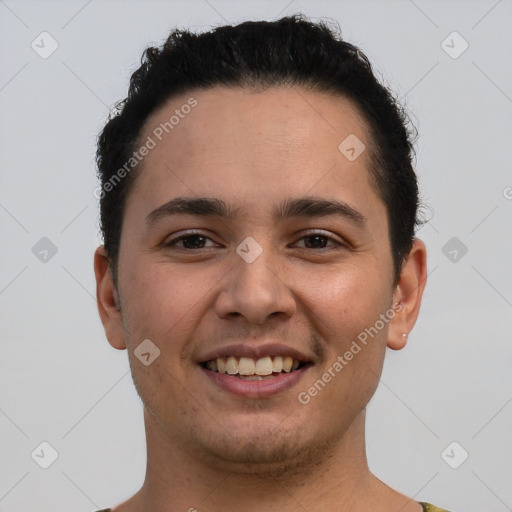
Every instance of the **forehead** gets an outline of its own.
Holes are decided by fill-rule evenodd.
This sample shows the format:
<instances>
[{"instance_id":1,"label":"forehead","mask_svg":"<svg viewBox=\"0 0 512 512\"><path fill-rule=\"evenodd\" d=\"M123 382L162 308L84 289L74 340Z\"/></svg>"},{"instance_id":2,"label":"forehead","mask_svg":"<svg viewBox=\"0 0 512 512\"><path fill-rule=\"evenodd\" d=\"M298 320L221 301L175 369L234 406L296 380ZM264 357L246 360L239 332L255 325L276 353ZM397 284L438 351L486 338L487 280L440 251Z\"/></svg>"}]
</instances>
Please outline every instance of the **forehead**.
<instances>
[{"instance_id":1,"label":"forehead","mask_svg":"<svg viewBox=\"0 0 512 512\"><path fill-rule=\"evenodd\" d=\"M178 196L207 196L225 199L236 198L245 205L260 209L267 203L276 204L282 196L326 195L341 192L347 202L365 202L366 215L384 208L369 180L369 141L366 125L352 103L346 98L296 88L276 87L257 92L245 89L220 87L207 90L196 90L172 98L152 115L145 124L139 139L142 144L151 139L152 148L141 162L131 199L150 210ZM362 154L354 159L354 151Z\"/></svg>"}]
</instances>

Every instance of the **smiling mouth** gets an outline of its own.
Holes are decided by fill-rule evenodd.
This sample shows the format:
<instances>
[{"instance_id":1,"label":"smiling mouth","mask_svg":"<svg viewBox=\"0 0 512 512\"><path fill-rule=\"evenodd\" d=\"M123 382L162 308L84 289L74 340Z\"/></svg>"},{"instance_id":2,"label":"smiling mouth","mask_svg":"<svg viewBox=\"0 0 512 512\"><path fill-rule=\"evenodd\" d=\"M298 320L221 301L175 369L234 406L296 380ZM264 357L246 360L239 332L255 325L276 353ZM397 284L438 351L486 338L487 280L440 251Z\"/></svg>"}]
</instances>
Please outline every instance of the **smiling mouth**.
<instances>
[{"instance_id":1,"label":"smiling mouth","mask_svg":"<svg viewBox=\"0 0 512 512\"><path fill-rule=\"evenodd\" d=\"M283 374L295 372L311 364L309 363L300 361L291 357L273 356L268 356L257 359L230 356L214 359L200 363L202 367L215 373L227 374L234 377L245 380L262 380L276 377Z\"/></svg>"}]
</instances>

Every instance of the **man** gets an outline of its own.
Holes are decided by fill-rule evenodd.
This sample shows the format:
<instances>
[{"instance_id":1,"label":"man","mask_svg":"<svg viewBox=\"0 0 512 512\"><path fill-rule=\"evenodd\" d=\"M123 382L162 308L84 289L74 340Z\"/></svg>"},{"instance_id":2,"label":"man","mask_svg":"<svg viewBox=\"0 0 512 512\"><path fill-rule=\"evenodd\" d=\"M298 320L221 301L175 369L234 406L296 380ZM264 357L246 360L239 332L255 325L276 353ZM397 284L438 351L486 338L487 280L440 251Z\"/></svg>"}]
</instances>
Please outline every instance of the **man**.
<instances>
[{"instance_id":1,"label":"man","mask_svg":"<svg viewBox=\"0 0 512 512\"><path fill-rule=\"evenodd\" d=\"M101 184L101 221L105 244L95 254L98 308L110 345L127 350L135 386L143 401L147 443L147 473L142 489L112 512L290 511L413 512L441 510L415 501L386 486L368 470L365 451L365 407L377 389L386 348L403 349L418 314L426 278L426 249L414 235L418 203L417 179L411 165L412 149L403 114L387 89L378 83L365 56L326 27L295 16L272 22L252 22L222 27L201 35L175 30L161 48L146 49L141 67L132 75L128 94L100 135L97 159Z\"/></svg>"}]
</instances>

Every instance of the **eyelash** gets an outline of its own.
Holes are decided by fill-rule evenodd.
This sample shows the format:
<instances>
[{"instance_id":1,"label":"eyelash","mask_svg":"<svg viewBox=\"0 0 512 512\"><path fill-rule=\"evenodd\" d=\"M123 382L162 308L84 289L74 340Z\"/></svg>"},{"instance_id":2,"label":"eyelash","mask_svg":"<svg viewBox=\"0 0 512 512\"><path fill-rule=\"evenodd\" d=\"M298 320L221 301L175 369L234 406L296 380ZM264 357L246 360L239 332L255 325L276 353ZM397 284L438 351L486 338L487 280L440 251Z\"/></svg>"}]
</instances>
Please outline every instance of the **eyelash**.
<instances>
[{"instance_id":1,"label":"eyelash","mask_svg":"<svg viewBox=\"0 0 512 512\"><path fill-rule=\"evenodd\" d=\"M164 244L165 247L176 247L178 243L189 238L202 237L211 241L211 238L200 232L189 232L172 239ZM297 240L301 240L315 236L320 236L327 239L329 241L334 242L335 246L334 250L345 248L347 248L347 245L324 233L319 231L309 231ZM318 249L303 247L301 248L315 250L316 252L333 250L333 246L329 246L325 247L322 247ZM182 247L177 247L180 249L186 251L198 251L211 248L212 247L205 247L197 249L193 249Z\"/></svg>"}]
</instances>

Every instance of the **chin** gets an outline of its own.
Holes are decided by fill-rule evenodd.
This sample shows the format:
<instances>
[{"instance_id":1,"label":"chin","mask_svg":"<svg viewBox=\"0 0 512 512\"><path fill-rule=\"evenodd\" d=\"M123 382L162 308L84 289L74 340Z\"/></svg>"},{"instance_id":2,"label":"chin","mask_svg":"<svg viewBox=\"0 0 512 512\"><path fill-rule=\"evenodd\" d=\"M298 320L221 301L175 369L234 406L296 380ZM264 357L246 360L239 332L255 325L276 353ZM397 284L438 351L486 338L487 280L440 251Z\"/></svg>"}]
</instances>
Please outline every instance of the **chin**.
<instances>
[{"instance_id":1,"label":"chin","mask_svg":"<svg viewBox=\"0 0 512 512\"><path fill-rule=\"evenodd\" d=\"M289 475L300 467L302 472L309 466L316 466L318 461L325 457L336 443L334 439L330 441L324 438L317 432L310 436L306 436L304 430L300 428L283 430L275 424L259 432L251 431L246 429L242 432L237 432L226 430L208 435L203 430L194 443L199 457L207 454L209 460L208 464L216 466L221 470L239 473L278 477L283 474Z\"/></svg>"}]
</instances>

